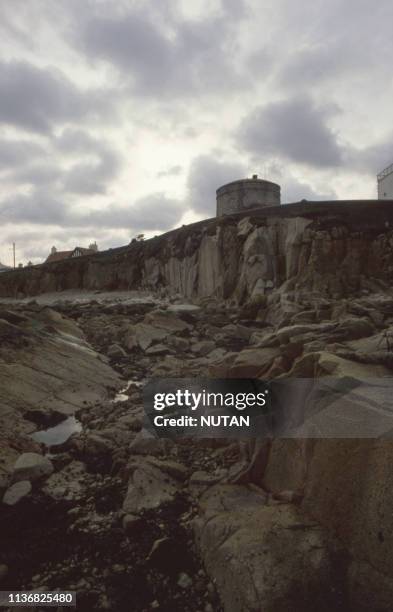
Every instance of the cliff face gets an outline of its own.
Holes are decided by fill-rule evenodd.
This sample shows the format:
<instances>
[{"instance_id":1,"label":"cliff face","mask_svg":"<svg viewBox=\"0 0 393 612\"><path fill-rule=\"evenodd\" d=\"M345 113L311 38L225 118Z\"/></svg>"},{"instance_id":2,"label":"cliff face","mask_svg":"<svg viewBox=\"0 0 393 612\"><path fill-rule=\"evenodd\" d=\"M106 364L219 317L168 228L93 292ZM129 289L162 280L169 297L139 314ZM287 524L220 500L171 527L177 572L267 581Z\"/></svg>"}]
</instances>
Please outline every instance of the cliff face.
<instances>
[{"instance_id":1,"label":"cliff face","mask_svg":"<svg viewBox=\"0 0 393 612\"><path fill-rule=\"evenodd\" d=\"M22 297L47 292L71 289L109 290L138 289L161 290L169 294L180 294L189 298L214 296L220 299L231 299L239 303L264 295L270 295L277 289L289 291L316 291L324 296L341 297L363 289L371 289L391 282L393 274L393 203L375 203L369 205L343 202L329 207L328 203L309 205L290 205L258 212L249 216L236 216L210 220L181 228L145 242L137 242L123 248L111 250L96 255L4 273L0 277L0 297Z\"/></svg>"}]
</instances>

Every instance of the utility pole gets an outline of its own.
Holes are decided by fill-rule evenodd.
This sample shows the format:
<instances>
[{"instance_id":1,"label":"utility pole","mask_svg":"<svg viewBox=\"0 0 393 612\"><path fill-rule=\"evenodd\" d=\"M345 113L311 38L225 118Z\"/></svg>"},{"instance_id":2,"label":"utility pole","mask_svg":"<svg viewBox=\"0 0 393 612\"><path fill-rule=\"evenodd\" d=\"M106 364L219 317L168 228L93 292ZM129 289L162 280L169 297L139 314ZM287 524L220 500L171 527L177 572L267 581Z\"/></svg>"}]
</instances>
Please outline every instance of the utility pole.
<instances>
[{"instance_id":1,"label":"utility pole","mask_svg":"<svg viewBox=\"0 0 393 612\"><path fill-rule=\"evenodd\" d=\"M15 246L15 242L13 242L13 267L15 270L16 266L16 261Z\"/></svg>"}]
</instances>

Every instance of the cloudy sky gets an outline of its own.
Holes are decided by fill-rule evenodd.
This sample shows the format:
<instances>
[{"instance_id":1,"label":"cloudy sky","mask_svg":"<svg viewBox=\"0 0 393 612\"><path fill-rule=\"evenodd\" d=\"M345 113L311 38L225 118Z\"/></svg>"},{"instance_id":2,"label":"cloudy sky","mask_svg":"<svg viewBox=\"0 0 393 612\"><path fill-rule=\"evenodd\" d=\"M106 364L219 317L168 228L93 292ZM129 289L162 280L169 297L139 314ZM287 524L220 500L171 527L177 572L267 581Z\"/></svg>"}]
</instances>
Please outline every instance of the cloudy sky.
<instances>
[{"instance_id":1,"label":"cloudy sky","mask_svg":"<svg viewBox=\"0 0 393 612\"><path fill-rule=\"evenodd\" d=\"M393 142L390 122L393 116L392 94L393 6L390 0L194 0L0 0L0 262L12 263L11 244L17 242L17 261L41 261L55 244L59 250L87 245L95 239L101 249L124 244L140 232L149 236L215 213L215 189L225 182L254 174L281 183L283 200L376 197L376 173L393 161Z\"/></svg>"}]
</instances>

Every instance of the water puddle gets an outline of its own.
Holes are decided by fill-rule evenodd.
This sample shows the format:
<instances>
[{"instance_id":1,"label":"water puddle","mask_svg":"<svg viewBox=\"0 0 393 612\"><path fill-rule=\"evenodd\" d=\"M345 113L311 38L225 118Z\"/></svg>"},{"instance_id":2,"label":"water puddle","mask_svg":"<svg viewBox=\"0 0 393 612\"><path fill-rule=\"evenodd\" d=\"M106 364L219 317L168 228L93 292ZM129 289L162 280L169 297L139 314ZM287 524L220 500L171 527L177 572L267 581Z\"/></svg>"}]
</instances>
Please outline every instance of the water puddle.
<instances>
[{"instance_id":1,"label":"water puddle","mask_svg":"<svg viewBox=\"0 0 393 612\"><path fill-rule=\"evenodd\" d=\"M48 447L55 446L63 443L74 433L80 432L82 429L82 425L74 416L70 416L55 426L47 429L35 432L30 436L37 442L45 444Z\"/></svg>"}]
</instances>

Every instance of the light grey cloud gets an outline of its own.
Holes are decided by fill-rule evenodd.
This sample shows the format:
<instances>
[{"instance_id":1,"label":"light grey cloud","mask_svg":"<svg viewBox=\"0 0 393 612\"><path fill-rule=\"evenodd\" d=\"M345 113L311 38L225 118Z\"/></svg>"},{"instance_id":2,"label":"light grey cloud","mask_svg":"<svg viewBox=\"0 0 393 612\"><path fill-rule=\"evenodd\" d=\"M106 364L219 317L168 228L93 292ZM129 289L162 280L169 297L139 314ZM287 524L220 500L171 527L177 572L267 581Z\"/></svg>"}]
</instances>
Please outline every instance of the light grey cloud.
<instances>
[{"instance_id":1,"label":"light grey cloud","mask_svg":"<svg viewBox=\"0 0 393 612\"><path fill-rule=\"evenodd\" d=\"M190 165L188 180L188 197L187 202L194 211L200 213L204 213L208 216L214 216L216 204L216 190L222 185L226 183L246 176L245 166L241 163L237 162L229 162L219 161L215 155L202 155L195 158Z\"/></svg>"},{"instance_id":2,"label":"light grey cloud","mask_svg":"<svg viewBox=\"0 0 393 612\"><path fill-rule=\"evenodd\" d=\"M316 106L309 97L298 97L290 99L277 101L266 105L257 107L242 120L237 134L238 142L250 153L256 155L277 155L297 163L301 163L319 167L334 167L340 165L343 153L336 136L327 124L331 109L323 108Z\"/></svg>"},{"instance_id":3,"label":"light grey cloud","mask_svg":"<svg viewBox=\"0 0 393 612\"><path fill-rule=\"evenodd\" d=\"M172 176L176 176L180 175L183 169L181 165L174 165L163 171L158 172L157 175L158 178Z\"/></svg>"},{"instance_id":4,"label":"light grey cloud","mask_svg":"<svg viewBox=\"0 0 393 612\"><path fill-rule=\"evenodd\" d=\"M103 90L82 92L58 69L45 69L39 68L26 61L11 61L9 62L0 62L0 123L39 133L49 133L56 125L63 124L68 121L79 121L102 115L106 107L112 104Z\"/></svg>"}]
</instances>

